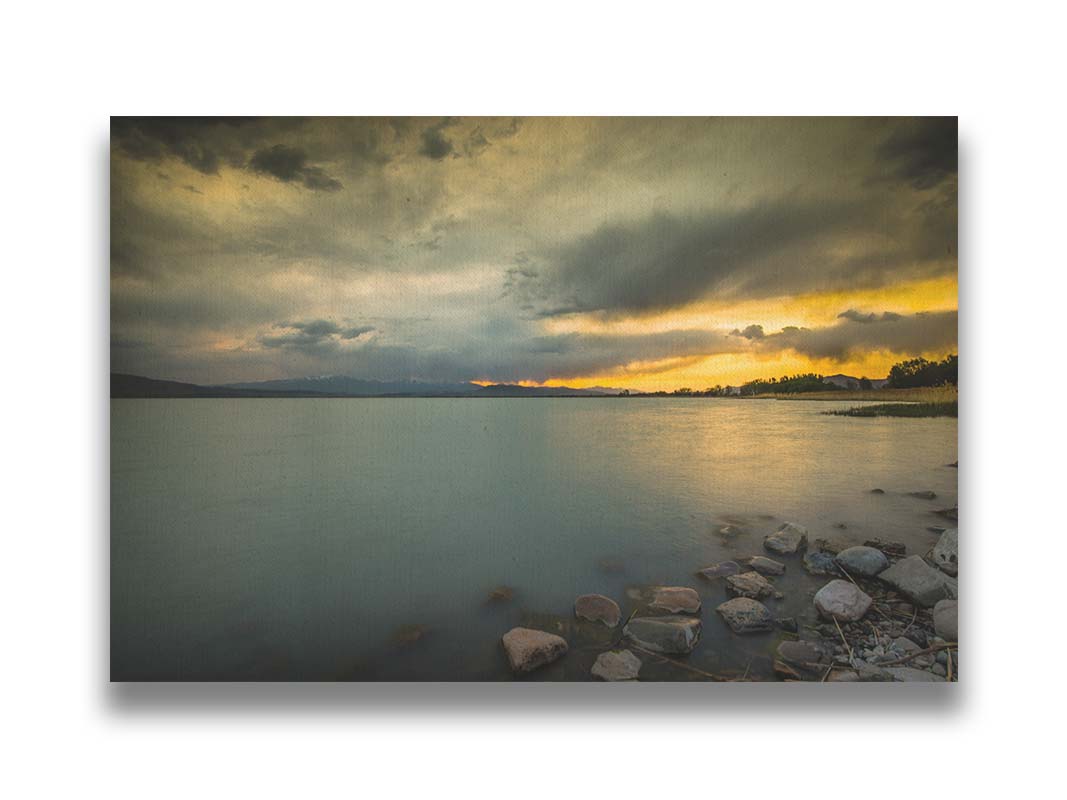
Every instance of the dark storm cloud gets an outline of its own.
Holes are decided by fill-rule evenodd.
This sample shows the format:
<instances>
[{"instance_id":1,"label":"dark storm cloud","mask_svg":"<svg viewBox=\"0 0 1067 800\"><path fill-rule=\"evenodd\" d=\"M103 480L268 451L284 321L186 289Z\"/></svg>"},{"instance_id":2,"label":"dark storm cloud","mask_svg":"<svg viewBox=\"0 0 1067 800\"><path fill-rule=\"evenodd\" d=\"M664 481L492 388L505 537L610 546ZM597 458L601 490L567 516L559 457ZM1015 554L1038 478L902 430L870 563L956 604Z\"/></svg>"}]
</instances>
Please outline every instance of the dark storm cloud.
<instances>
[{"instance_id":1,"label":"dark storm cloud","mask_svg":"<svg viewBox=\"0 0 1067 800\"><path fill-rule=\"evenodd\" d=\"M273 177L283 182L300 182L307 188L314 190L337 191L342 188L342 184L325 173L321 168L309 164L305 151L300 148L277 144L271 147L262 149L254 153L249 161L249 166L252 171Z\"/></svg>"},{"instance_id":2,"label":"dark storm cloud","mask_svg":"<svg viewBox=\"0 0 1067 800\"><path fill-rule=\"evenodd\" d=\"M838 319L844 319L860 323L867 324L882 321L893 321L901 319L901 315L894 312L884 312L880 315L873 313L864 314L854 309L850 309L838 315Z\"/></svg>"},{"instance_id":3,"label":"dark storm cloud","mask_svg":"<svg viewBox=\"0 0 1067 800\"><path fill-rule=\"evenodd\" d=\"M878 351L906 354L947 351L955 348L957 340L957 311L921 313L907 316L897 315L895 319L880 319L877 324L856 324L849 318L835 325L819 328L788 327L777 333L768 335L760 341L760 348L772 351L789 350L815 358L841 360L854 353Z\"/></svg>"},{"instance_id":4,"label":"dark storm cloud","mask_svg":"<svg viewBox=\"0 0 1067 800\"><path fill-rule=\"evenodd\" d=\"M272 335L262 335L259 340L264 347L276 348L314 349L335 346L339 341L355 339L365 334L375 331L374 326L362 326L344 327L330 320L313 320L309 321L291 321L275 323L274 328L284 332Z\"/></svg>"},{"instance_id":5,"label":"dark storm cloud","mask_svg":"<svg viewBox=\"0 0 1067 800\"><path fill-rule=\"evenodd\" d=\"M521 301L538 306L541 314L551 316L579 311L648 312L678 307L712 295L719 299L739 299L818 290L832 284L840 288L880 285L901 266L925 274L955 269L945 257L944 244L954 244L954 222L929 226L895 238L886 236L885 216L858 202L783 200L734 211L685 216L657 213L640 220L607 224L546 257L556 268L535 278L511 279L509 288Z\"/></svg>"},{"instance_id":6,"label":"dark storm cloud","mask_svg":"<svg viewBox=\"0 0 1067 800\"><path fill-rule=\"evenodd\" d=\"M454 150L454 146L451 140L445 136L444 130L450 125L450 121L446 119L424 130L421 137L422 143L419 153L433 160L441 160L452 154Z\"/></svg>"},{"instance_id":7,"label":"dark storm cloud","mask_svg":"<svg viewBox=\"0 0 1067 800\"><path fill-rule=\"evenodd\" d=\"M956 176L958 167L958 126L956 117L925 117L900 121L898 126L879 149L879 154L888 164L888 169L893 176L909 183L915 188L922 190L933 188L948 178Z\"/></svg>"},{"instance_id":8,"label":"dark storm cloud","mask_svg":"<svg viewBox=\"0 0 1067 800\"><path fill-rule=\"evenodd\" d=\"M179 159L189 166L205 175L217 175L221 157L218 147L213 141L215 132L222 128L236 128L253 122L253 118L213 117L153 117L145 118L117 117L112 119L111 130L114 141L130 157L140 160L158 161L169 155Z\"/></svg>"}]
</instances>

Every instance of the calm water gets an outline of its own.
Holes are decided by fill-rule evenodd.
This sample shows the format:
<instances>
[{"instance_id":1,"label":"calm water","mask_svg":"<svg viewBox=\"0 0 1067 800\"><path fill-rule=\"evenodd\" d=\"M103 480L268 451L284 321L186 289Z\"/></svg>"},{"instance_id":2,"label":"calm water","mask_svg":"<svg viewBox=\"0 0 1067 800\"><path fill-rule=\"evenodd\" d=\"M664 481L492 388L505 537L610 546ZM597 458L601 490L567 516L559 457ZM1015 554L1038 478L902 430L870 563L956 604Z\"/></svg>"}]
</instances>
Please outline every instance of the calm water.
<instances>
[{"instance_id":1,"label":"calm water","mask_svg":"<svg viewBox=\"0 0 1067 800\"><path fill-rule=\"evenodd\" d=\"M925 552L937 539L926 527L943 522L930 511L956 503L956 419L833 418L819 412L855 403L645 399L200 399L111 401L112 677L117 680L360 679L511 680L498 638L516 623L562 630L573 652L530 678L586 680L600 639L571 622L574 596L594 591L614 597L628 616L638 588L652 584L691 585L704 596L704 634L689 662L705 670L768 676L778 635L732 636L713 610L726 596L722 586L692 576L695 570L720 560L761 553L761 538L787 519L808 526L810 538L828 537L848 546L876 536L905 542L910 552ZM767 603L781 616L808 614L812 592L828 579L807 577L797 558L787 557L788 574L776 582L787 598ZM685 679L679 669L647 660L642 678ZM515 588L511 603L488 604L487 592L499 584ZM413 644L397 633L414 624L429 631ZM907 491L935 490L933 502L909 497ZM717 533L727 523L744 531L731 539Z\"/></svg>"}]
</instances>

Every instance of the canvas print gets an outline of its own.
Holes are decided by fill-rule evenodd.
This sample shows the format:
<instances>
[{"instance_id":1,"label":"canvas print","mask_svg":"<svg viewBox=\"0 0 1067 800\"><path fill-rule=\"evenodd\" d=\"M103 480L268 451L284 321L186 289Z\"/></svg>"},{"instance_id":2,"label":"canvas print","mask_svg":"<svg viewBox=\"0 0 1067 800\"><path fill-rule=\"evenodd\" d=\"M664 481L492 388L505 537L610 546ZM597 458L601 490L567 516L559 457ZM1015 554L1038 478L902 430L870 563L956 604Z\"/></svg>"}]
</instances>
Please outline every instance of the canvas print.
<instances>
[{"instance_id":1,"label":"canvas print","mask_svg":"<svg viewBox=\"0 0 1067 800\"><path fill-rule=\"evenodd\" d=\"M459 681L954 682L959 680L957 478L957 126L955 118L468 118L115 118L110 141L110 672L113 681Z\"/></svg>"}]
</instances>

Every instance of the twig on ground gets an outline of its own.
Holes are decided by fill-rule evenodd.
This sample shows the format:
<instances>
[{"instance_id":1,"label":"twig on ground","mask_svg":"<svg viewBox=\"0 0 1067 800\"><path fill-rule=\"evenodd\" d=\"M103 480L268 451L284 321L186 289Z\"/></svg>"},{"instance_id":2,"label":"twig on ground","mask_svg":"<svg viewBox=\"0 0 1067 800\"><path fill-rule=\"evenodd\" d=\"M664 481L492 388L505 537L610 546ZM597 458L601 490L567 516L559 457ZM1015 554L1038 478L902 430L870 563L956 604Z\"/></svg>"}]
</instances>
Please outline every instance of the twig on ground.
<instances>
[{"instance_id":1,"label":"twig on ground","mask_svg":"<svg viewBox=\"0 0 1067 800\"><path fill-rule=\"evenodd\" d=\"M855 668L855 660L853 651L851 646L846 639L835 615L833 618L834 622L842 641L844 644L848 653L850 664Z\"/></svg>"}]
</instances>

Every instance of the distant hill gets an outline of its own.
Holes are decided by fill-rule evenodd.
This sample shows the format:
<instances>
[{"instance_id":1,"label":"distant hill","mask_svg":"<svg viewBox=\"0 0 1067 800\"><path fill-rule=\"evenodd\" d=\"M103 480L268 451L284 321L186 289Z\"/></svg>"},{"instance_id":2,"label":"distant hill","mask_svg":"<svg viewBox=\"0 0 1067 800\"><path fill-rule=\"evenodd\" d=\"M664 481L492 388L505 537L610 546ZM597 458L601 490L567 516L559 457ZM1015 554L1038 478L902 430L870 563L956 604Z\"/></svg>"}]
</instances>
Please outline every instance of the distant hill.
<instances>
[{"instance_id":1,"label":"distant hill","mask_svg":"<svg viewBox=\"0 0 1067 800\"><path fill-rule=\"evenodd\" d=\"M371 380L364 380L346 376L321 376L253 382L226 384L222 388L262 391L278 391L349 396L373 396L406 395L431 396L440 395L452 396L472 393L480 388L476 383L434 383L409 380L387 382Z\"/></svg>"},{"instance_id":2,"label":"distant hill","mask_svg":"<svg viewBox=\"0 0 1067 800\"><path fill-rule=\"evenodd\" d=\"M209 386L166 380L158 380L129 374L111 373L111 398L205 398L238 397L262 398L279 397L577 397L609 396L611 391L562 387L528 387L505 384L484 386L468 383L428 383L413 381L386 382L368 381L341 376L293 379Z\"/></svg>"}]
</instances>

